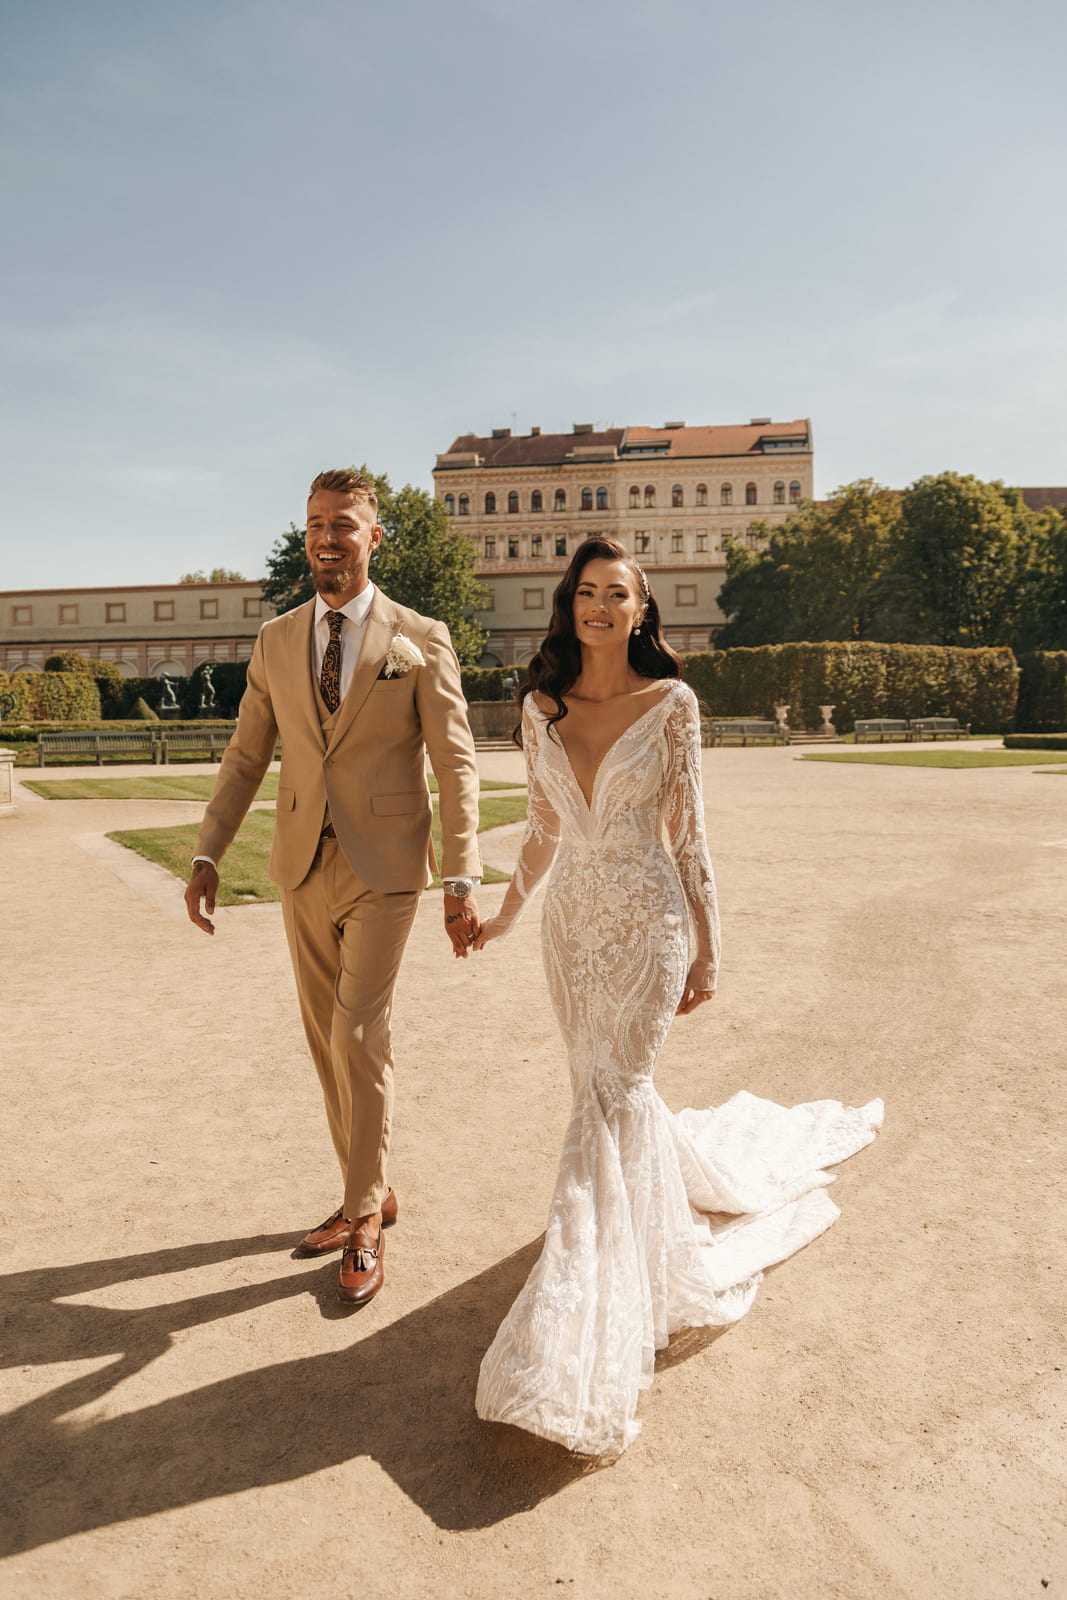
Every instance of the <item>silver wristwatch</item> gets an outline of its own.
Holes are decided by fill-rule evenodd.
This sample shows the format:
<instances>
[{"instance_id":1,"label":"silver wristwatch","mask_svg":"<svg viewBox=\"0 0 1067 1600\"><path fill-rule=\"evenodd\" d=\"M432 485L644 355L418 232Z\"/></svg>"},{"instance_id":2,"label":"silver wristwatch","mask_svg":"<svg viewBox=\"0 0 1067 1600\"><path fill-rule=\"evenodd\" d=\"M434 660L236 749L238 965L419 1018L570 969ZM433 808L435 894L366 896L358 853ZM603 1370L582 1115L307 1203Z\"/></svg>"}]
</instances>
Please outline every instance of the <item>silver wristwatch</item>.
<instances>
[{"instance_id":1,"label":"silver wristwatch","mask_svg":"<svg viewBox=\"0 0 1067 1600\"><path fill-rule=\"evenodd\" d=\"M445 892L455 899L462 900L471 895L478 880L466 877L442 880Z\"/></svg>"}]
</instances>

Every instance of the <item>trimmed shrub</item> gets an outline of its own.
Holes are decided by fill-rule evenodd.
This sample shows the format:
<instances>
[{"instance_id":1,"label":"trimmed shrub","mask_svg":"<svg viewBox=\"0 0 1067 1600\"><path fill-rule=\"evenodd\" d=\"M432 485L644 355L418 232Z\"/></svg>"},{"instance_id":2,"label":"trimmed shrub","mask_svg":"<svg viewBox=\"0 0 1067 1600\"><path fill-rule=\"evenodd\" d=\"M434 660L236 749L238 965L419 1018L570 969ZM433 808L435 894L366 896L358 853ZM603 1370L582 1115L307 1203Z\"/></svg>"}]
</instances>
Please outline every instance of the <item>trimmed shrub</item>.
<instances>
[{"instance_id":1,"label":"trimmed shrub","mask_svg":"<svg viewBox=\"0 0 1067 1600\"><path fill-rule=\"evenodd\" d=\"M9 720L70 722L99 720L101 710L100 694L94 679L79 672L57 671L26 673L0 673L0 692L11 693L16 703Z\"/></svg>"},{"instance_id":2,"label":"trimmed shrub","mask_svg":"<svg viewBox=\"0 0 1067 1600\"><path fill-rule=\"evenodd\" d=\"M964 648L921 645L896 645L860 642L780 644L687 655L683 658L684 675L713 716L772 717L775 704L789 704L788 721L793 728L813 728L821 724L819 705L834 704L833 722L841 733L851 732L858 717L956 716L976 732L1002 732L1012 726L1020 672L1008 648Z\"/></svg>"},{"instance_id":3,"label":"trimmed shrub","mask_svg":"<svg viewBox=\"0 0 1067 1600\"><path fill-rule=\"evenodd\" d=\"M1017 729L1030 732L1048 732L1067 731L1067 650L1037 652L1019 655L1019 665L1022 672L1015 723Z\"/></svg>"},{"instance_id":4,"label":"trimmed shrub","mask_svg":"<svg viewBox=\"0 0 1067 1600\"><path fill-rule=\"evenodd\" d=\"M143 697L138 697L130 711L131 719L158 723L160 719L157 714L147 703Z\"/></svg>"},{"instance_id":5,"label":"trimmed shrub","mask_svg":"<svg viewBox=\"0 0 1067 1600\"><path fill-rule=\"evenodd\" d=\"M505 685L504 680L510 677L513 683L517 677L519 684L525 682L527 674L524 665L510 667L484 668L463 667L461 672L463 692L468 702L487 701L498 701L513 698L515 690Z\"/></svg>"},{"instance_id":6,"label":"trimmed shrub","mask_svg":"<svg viewBox=\"0 0 1067 1600\"><path fill-rule=\"evenodd\" d=\"M49 656L42 665L45 672L71 672L86 676L95 676L96 663L77 651L64 651Z\"/></svg>"},{"instance_id":7,"label":"trimmed shrub","mask_svg":"<svg viewBox=\"0 0 1067 1600\"><path fill-rule=\"evenodd\" d=\"M1054 733L1024 733L1006 734L1004 738L1005 749L1067 750L1067 731Z\"/></svg>"}]
</instances>

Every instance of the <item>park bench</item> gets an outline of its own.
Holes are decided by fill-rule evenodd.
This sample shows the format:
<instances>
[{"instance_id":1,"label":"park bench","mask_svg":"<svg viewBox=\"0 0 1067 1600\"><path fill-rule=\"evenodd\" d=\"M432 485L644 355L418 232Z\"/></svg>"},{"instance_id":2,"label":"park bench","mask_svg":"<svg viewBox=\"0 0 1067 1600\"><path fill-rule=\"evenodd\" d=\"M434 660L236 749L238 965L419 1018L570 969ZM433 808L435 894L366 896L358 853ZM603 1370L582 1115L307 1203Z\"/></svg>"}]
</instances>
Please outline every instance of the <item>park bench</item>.
<instances>
[{"instance_id":1,"label":"park bench","mask_svg":"<svg viewBox=\"0 0 1067 1600\"><path fill-rule=\"evenodd\" d=\"M161 763L168 764L171 754L205 751L212 762L220 759L232 736L235 724L225 727L216 727L197 729L182 729L161 733Z\"/></svg>"},{"instance_id":2,"label":"park bench","mask_svg":"<svg viewBox=\"0 0 1067 1600\"><path fill-rule=\"evenodd\" d=\"M167 764L171 754L206 751L210 760L220 760L232 737L236 724L227 726L199 729L182 729L162 733L162 763ZM280 758L281 748L280 737L275 739L274 760Z\"/></svg>"},{"instance_id":3,"label":"park bench","mask_svg":"<svg viewBox=\"0 0 1067 1600\"><path fill-rule=\"evenodd\" d=\"M771 720L730 718L731 719L713 719L711 723L711 745L724 745L727 739L739 739L744 747L751 740L769 739L774 742L788 743L788 734L781 725Z\"/></svg>"},{"instance_id":4,"label":"park bench","mask_svg":"<svg viewBox=\"0 0 1067 1600\"><path fill-rule=\"evenodd\" d=\"M855 743L870 742L877 738L878 742L884 742L887 738L894 741L908 742L911 737L911 729L907 719L895 719L877 718L875 719L857 719L855 723Z\"/></svg>"},{"instance_id":5,"label":"park bench","mask_svg":"<svg viewBox=\"0 0 1067 1600\"><path fill-rule=\"evenodd\" d=\"M159 761L158 734L151 730L144 731L45 733L38 735L38 765L43 767L49 754L76 755L93 754L97 765L102 765L104 754L129 754L135 757L150 756L154 765Z\"/></svg>"},{"instance_id":6,"label":"park bench","mask_svg":"<svg viewBox=\"0 0 1067 1600\"><path fill-rule=\"evenodd\" d=\"M940 736L959 738L968 736L970 732L970 725L962 725L957 718L941 717L911 718L910 729L912 739L931 738L935 740Z\"/></svg>"}]
</instances>

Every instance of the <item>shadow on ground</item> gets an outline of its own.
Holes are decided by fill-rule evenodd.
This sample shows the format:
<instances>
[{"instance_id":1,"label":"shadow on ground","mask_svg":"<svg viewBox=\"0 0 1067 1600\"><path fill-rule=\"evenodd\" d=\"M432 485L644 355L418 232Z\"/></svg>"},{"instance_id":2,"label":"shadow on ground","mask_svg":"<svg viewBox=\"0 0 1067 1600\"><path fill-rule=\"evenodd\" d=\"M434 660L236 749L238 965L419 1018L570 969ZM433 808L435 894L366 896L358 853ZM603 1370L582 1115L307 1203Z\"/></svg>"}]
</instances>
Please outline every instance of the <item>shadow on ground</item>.
<instances>
[{"instance_id":1,"label":"shadow on ground","mask_svg":"<svg viewBox=\"0 0 1067 1600\"><path fill-rule=\"evenodd\" d=\"M591 1469L588 1461L512 1428L478 1422L473 1406L479 1359L539 1253L539 1240L398 1321L364 1335L355 1316L349 1348L263 1367L123 1416L94 1421L63 1420L72 1411L99 1401L117 1384L167 1351L176 1332L299 1294L313 1294L325 1315L340 1314L334 1296L335 1266L230 1289L147 1310L121 1310L55 1303L114 1284L279 1250L292 1245L291 1235L273 1235L177 1248L103 1262L12 1275L0 1280L7 1316L4 1363L16 1367L116 1356L108 1366L61 1386L5 1417L0 1458L8 1490L0 1518L0 1553L14 1554L93 1529L215 1497L305 1477L362 1455L372 1457L437 1525L453 1531L488 1527L557 1493Z\"/></svg>"}]
</instances>

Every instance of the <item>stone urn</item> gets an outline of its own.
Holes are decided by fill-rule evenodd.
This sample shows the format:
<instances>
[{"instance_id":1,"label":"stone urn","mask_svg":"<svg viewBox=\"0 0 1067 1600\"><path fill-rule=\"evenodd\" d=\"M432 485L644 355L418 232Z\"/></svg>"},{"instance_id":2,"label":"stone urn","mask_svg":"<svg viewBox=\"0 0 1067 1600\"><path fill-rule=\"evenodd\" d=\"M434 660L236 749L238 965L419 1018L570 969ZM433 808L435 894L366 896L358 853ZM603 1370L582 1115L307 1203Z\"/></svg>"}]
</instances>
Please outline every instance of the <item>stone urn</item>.
<instances>
[{"instance_id":1,"label":"stone urn","mask_svg":"<svg viewBox=\"0 0 1067 1600\"><path fill-rule=\"evenodd\" d=\"M831 720L835 705L823 705L818 708L823 721L818 733L824 737L836 737L836 729Z\"/></svg>"},{"instance_id":2,"label":"stone urn","mask_svg":"<svg viewBox=\"0 0 1067 1600\"><path fill-rule=\"evenodd\" d=\"M787 715L789 708L789 704L776 704L774 707L776 729L781 735L788 736L789 732L787 719Z\"/></svg>"}]
</instances>

